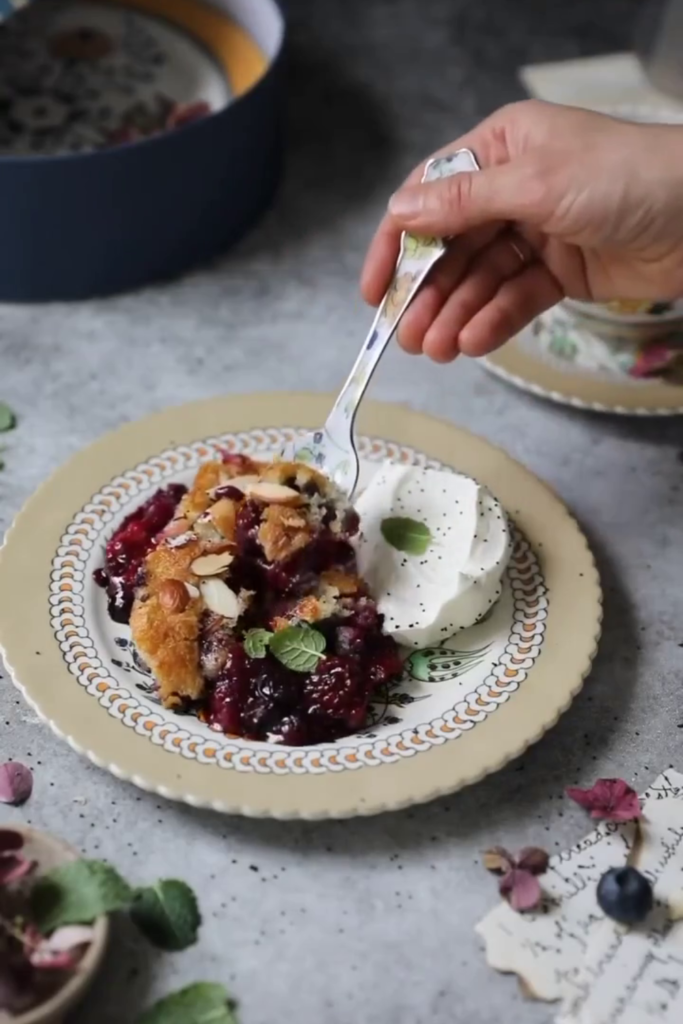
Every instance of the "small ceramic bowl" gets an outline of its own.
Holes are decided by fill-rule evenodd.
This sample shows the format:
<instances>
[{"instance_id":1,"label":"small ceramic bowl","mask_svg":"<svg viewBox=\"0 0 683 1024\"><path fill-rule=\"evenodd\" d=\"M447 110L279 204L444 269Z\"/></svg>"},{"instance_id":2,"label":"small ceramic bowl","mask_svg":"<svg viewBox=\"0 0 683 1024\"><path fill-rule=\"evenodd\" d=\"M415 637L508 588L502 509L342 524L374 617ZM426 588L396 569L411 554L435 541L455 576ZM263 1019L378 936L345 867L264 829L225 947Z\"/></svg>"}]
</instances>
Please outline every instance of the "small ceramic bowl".
<instances>
[{"instance_id":1,"label":"small ceramic bowl","mask_svg":"<svg viewBox=\"0 0 683 1024\"><path fill-rule=\"evenodd\" d=\"M62 1024L71 1010L82 1000L101 965L108 941L110 928L108 917L103 917L95 923L93 940L67 982L47 1001L18 1016L7 1017L7 1024ZM26 840L23 852L28 858L37 862L39 874L79 858L80 854L72 847L58 838L22 825L9 824L4 826L22 834ZM0 1023L5 1024L5 1017L0 1011Z\"/></svg>"}]
</instances>

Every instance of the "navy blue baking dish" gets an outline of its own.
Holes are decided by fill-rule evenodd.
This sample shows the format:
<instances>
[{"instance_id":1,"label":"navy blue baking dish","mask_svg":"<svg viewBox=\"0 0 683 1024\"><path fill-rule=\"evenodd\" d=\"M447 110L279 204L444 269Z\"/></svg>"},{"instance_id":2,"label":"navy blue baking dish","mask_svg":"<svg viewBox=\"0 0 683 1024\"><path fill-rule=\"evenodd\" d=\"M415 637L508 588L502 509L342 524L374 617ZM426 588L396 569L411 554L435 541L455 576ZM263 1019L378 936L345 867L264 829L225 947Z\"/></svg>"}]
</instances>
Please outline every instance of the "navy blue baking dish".
<instances>
[{"instance_id":1,"label":"navy blue baking dish","mask_svg":"<svg viewBox=\"0 0 683 1024\"><path fill-rule=\"evenodd\" d=\"M78 4L70 9L68 1L54 8L56 21L32 35L20 27L6 63L17 62L15 79L0 81L0 301L80 300L119 292L178 275L222 253L244 234L270 202L281 172L284 20L275 0L127 0L111 7ZM218 89L216 76L224 72L230 97L199 119L177 117L177 126L143 138L137 131L140 121L149 120L148 98L171 120L178 105L177 88ZM118 90L134 91L112 115L110 100L112 78ZM4 32L22 17L50 6L54 0L45 0L12 18ZM91 115L97 122L98 148L89 148L82 142L92 130ZM127 119L123 136L109 130L116 117ZM166 80L176 91L175 100L157 95ZM45 56L57 66L46 90ZM199 53L197 74L188 58L189 46ZM109 143L102 148L100 128L106 120ZM124 141L132 118L135 141ZM26 68L35 66L35 77L26 79ZM143 102L134 90L147 89ZM98 81L109 82L98 95ZM102 30L101 19L115 28ZM62 151L53 152L57 137ZM17 154L17 146L33 147Z\"/></svg>"}]
</instances>

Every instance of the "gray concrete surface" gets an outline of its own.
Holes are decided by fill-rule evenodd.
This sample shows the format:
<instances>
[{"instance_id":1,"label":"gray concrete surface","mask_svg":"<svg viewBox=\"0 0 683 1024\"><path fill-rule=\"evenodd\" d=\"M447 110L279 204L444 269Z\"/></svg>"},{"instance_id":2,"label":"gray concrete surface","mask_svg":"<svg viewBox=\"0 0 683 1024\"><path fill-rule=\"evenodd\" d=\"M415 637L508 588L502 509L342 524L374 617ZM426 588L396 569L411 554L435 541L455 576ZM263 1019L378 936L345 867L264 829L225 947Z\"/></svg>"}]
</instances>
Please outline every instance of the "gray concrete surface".
<instances>
[{"instance_id":1,"label":"gray concrete surface","mask_svg":"<svg viewBox=\"0 0 683 1024\"><path fill-rule=\"evenodd\" d=\"M89 854L109 858L136 883L163 875L185 877L198 892L206 919L199 946L177 956L151 954L122 923L95 992L75 1019L78 1024L129 1023L151 998L192 979L224 980L242 1002L244 1024L274 1024L282 1019L329 1024L540 1024L551 1019L548 1008L525 1002L511 979L496 976L485 964L472 926L496 900L495 887L478 862L481 849L492 843L566 846L586 832L584 815L560 798L565 784L588 783L598 774L622 776L643 787L661 768L683 765L683 593L680 586L683 422L614 419L561 410L511 390L464 360L447 370L393 352L382 366L372 393L438 414L503 445L556 489L580 519L594 548L606 589L604 636L594 671L580 699L554 730L522 759L472 789L429 806L375 820L309 825L232 820L155 800L93 768L50 734L23 705L5 678L0 687L0 752L34 766L36 793L25 810L0 809L0 821L26 820L67 837ZM277 206L244 244L220 264L175 283L107 301L36 308L0 307L0 395L17 407L22 425L7 439L6 468L0 475L0 527L4 528L33 489L70 454L112 427L169 404L219 393L264 388L333 389L340 381L370 320L355 287L363 250L390 190L417 159L519 92L514 73L520 63L616 49L627 44L637 0L575 0L571 3L445 0L299 0L289 3L293 26L290 166Z\"/></svg>"}]
</instances>

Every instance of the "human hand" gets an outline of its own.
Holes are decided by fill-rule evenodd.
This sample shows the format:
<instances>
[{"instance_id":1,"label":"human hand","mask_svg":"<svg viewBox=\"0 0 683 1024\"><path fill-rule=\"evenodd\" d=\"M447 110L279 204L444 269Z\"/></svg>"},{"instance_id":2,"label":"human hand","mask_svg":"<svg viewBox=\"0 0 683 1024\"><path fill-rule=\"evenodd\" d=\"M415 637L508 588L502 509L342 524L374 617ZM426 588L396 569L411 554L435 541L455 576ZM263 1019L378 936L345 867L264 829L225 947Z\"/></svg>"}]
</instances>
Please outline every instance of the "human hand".
<instances>
[{"instance_id":1,"label":"human hand","mask_svg":"<svg viewBox=\"0 0 683 1024\"><path fill-rule=\"evenodd\" d=\"M378 305L390 283L399 250L401 232L454 238L399 325L399 340L408 353L425 353L437 362L449 362L461 351L471 356L485 355L501 345L546 309L565 297L597 301L617 299L669 299L683 295L683 127L629 123L591 112L532 100L505 106L470 132L433 155L442 155L464 147L473 150L483 170L422 184L423 164L417 167L394 196L369 248L361 280L362 293L369 304Z\"/></svg>"}]
</instances>

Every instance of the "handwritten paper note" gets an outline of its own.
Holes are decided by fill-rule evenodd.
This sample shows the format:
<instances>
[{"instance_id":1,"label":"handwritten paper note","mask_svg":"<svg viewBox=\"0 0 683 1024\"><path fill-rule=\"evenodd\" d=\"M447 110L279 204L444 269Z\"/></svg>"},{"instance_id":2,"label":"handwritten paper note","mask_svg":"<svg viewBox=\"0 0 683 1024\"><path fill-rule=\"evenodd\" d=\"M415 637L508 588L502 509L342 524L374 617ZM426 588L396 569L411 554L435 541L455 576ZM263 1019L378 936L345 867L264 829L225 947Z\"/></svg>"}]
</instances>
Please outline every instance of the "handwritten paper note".
<instances>
[{"instance_id":1,"label":"handwritten paper note","mask_svg":"<svg viewBox=\"0 0 683 1024\"><path fill-rule=\"evenodd\" d=\"M618 825L606 823L572 848L552 857L547 874L541 880L544 893L548 896L541 914L521 915L512 910L507 903L501 903L477 926L476 931L485 941L488 962L497 970L516 973L524 980L526 988L538 999L552 1001L569 997L574 991L573 979L581 966L587 947L590 930L604 918L595 901L595 888L600 877L607 869L625 863L633 847L635 832L634 824Z\"/></svg>"},{"instance_id":2,"label":"handwritten paper note","mask_svg":"<svg viewBox=\"0 0 683 1024\"><path fill-rule=\"evenodd\" d=\"M582 965L573 980L576 991L566 1002L556 1024L680 1024L683 1019L683 922L671 919L677 916L683 884L683 775L670 771L661 775L643 797L642 845L636 850L635 865L651 882L657 900L652 915L640 926L627 930L605 918L592 932Z\"/></svg>"},{"instance_id":3,"label":"handwritten paper note","mask_svg":"<svg viewBox=\"0 0 683 1024\"><path fill-rule=\"evenodd\" d=\"M488 962L498 970L518 973L530 994L545 1000L562 1000L563 1006L556 1019L557 1024L679 1024L683 1021L683 919L683 876L683 775L671 770L662 774L643 797L644 816L638 836L635 824L602 826L571 849L552 858L548 874L541 879L549 900L542 913L519 915L502 903L476 927L485 942ZM627 860L639 869L653 884L657 904L646 923L628 930L605 917L596 903L596 885L604 870L625 864Z\"/></svg>"},{"instance_id":4,"label":"handwritten paper note","mask_svg":"<svg viewBox=\"0 0 683 1024\"><path fill-rule=\"evenodd\" d=\"M577 983L577 993L556 1019L556 1024L677 1024L683 1020L683 925L669 921L666 907L660 905L653 911L652 920L645 931L638 928L628 930L604 920L593 933Z\"/></svg>"}]
</instances>

